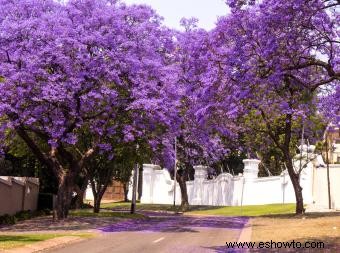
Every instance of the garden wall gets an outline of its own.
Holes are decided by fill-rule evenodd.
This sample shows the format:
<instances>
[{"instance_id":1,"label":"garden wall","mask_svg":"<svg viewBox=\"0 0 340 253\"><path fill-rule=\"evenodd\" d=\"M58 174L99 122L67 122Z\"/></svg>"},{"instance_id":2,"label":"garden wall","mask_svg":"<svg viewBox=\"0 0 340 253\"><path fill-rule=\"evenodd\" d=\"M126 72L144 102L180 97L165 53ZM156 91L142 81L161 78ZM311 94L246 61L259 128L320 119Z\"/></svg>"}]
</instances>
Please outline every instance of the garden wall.
<instances>
[{"instance_id":1,"label":"garden wall","mask_svg":"<svg viewBox=\"0 0 340 253\"><path fill-rule=\"evenodd\" d=\"M37 178L11 177L5 176L0 176L0 215L7 214L12 215L19 211L28 210L34 211L37 209L39 190L39 179Z\"/></svg>"},{"instance_id":2,"label":"garden wall","mask_svg":"<svg viewBox=\"0 0 340 253\"><path fill-rule=\"evenodd\" d=\"M315 169L313 177L313 188L314 204L315 208L320 209L328 209L328 191L327 174L327 170L326 165ZM329 168L330 180L331 204L331 208L340 210L340 164L330 164Z\"/></svg>"},{"instance_id":3,"label":"garden wall","mask_svg":"<svg viewBox=\"0 0 340 253\"><path fill-rule=\"evenodd\" d=\"M187 182L187 186L189 201L191 205L233 206L248 205L255 205L277 203L295 203L294 191L286 171L281 176L257 178L259 160L245 160L245 169L250 171L238 176L233 176L228 173L223 173L214 179L207 180L207 171L208 167L202 166L195 166L195 180ZM158 165L144 164L143 169L143 187L141 203L166 204L172 204L174 193L174 183L168 171L159 167ZM180 192L179 185L176 183L176 204L180 204L181 197ZM305 192L305 198L310 201L311 197Z\"/></svg>"},{"instance_id":4,"label":"garden wall","mask_svg":"<svg viewBox=\"0 0 340 253\"><path fill-rule=\"evenodd\" d=\"M245 166L244 173L237 176L234 176L228 173L223 173L213 179L207 179L207 173L208 167L202 166L194 166L195 172L195 176L193 181L188 181L187 186L189 202L192 205L232 206L289 203L295 203L295 195L292 184L287 171L283 171L280 176L258 177L258 166L261 161L254 159L247 159L243 161ZM304 204L319 208L328 206L327 180L326 167L320 155L313 154L314 146L304 147L301 157L298 154L293 162L296 169L303 167L300 177L300 182L303 189ZM174 182L171 178L168 170L164 169L157 165L149 164L143 164L143 179L141 203L166 204L172 204L174 193ZM332 209L340 209L340 165L330 165L332 205ZM176 204L180 204L181 199L179 186L177 182L176 187ZM131 188L128 194L131 200Z\"/></svg>"}]
</instances>

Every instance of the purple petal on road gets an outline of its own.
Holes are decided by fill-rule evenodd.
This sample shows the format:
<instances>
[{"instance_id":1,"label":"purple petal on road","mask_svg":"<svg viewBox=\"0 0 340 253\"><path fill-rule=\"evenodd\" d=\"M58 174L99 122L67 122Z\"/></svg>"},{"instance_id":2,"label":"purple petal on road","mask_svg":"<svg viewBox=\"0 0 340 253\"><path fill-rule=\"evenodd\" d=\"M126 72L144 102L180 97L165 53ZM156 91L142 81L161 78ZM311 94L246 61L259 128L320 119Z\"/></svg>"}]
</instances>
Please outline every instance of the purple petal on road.
<instances>
[{"instance_id":1,"label":"purple petal on road","mask_svg":"<svg viewBox=\"0 0 340 253\"><path fill-rule=\"evenodd\" d=\"M193 228L214 228L237 229L242 229L247 222L249 218L241 217L215 217L211 216L207 217L193 217L164 214L161 216L151 217L147 219L143 219L127 220L112 224L99 229L100 231L105 232L141 231L162 232L198 232Z\"/></svg>"}]
</instances>

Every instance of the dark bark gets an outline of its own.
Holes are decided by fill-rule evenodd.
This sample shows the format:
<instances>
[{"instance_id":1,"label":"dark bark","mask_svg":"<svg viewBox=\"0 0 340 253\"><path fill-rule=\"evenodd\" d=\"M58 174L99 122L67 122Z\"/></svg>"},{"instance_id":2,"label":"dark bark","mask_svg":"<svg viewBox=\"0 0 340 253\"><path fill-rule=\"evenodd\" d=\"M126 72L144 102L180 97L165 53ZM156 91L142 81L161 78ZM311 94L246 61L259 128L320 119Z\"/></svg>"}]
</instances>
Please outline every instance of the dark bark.
<instances>
[{"instance_id":1,"label":"dark bark","mask_svg":"<svg viewBox=\"0 0 340 253\"><path fill-rule=\"evenodd\" d=\"M59 170L58 174L62 175L58 178L59 183L59 187L57 195L57 216L58 220L66 219L67 218L72 201L72 195L75 188L77 174L81 171L81 167L82 163L75 162L70 166L69 170L65 173L65 169L63 167L59 166Z\"/></svg>"},{"instance_id":2,"label":"dark bark","mask_svg":"<svg viewBox=\"0 0 340 253\"><path fill-rule=\"evenodd\" d=\"M142 196L142 191L143 177L143 173L142 166L139 166L138 177L138 186L137 193L138 191L137 200L140 201Z\"/></svg>"},{"instance_id":3,"label":"dark bark","mask_svg":"<svg viewBox=\"0 0 340 253\"><path fill-rule=\"evenodd\" d=\"M97 175L95 169L92 171L88 169L88 174L94 198L94 203L93 212L95 213L99 213L100 211L100 206L102 198L108 186L112 181L112 176L113 172L112 168L107 168L107 169L106 173Z\"/></svg>"},{"instance_id":4,"label":"dark bark","mask_svg":"<svg viewBox=\"0 0 340 253\"><path fill-rule=\"evenodd\" d=\"M83 207L84 203L84 198L86 190L88 183L88 179L86 176L81 183L80 185L76 184L74 190L77 193L76 198L74 205L74 208L77 209L81 209Z\"/></svg>"},{"instance_id":5,"label":"dark bark","mask_svg":"<svg viewBox=\"0 0 340 253\"><path fill-rule=\"evenodd\" d=\"M58 220L66 219L68 215L69 210L71 206L72 199L72 195L75 188L77 175L80 173L81 169L84 165L85 159L82 159L79 161L71 160L67 171L59 162L52 151L51 156L53 160L55 165L54 170L58 176L59 186L57 197L57 216ZM92 155L91 151L88 155ZM66 150L63 152L67 152ZM67 154L71 155L70 153Z\"/></svg>"},{"instance_id":6,"label":"dark bark","mask_svg":"<svg viewBox=\"0 0 340 253\"><path fill-rule=\"evenodd\" d=\"M131 214L134 214L136 210L136 196L137 192L135 191L138 189L136 189L138 177L138 167L137 163L134 167L133 181L132 190L132 197L130 211Z\"/></svg>"},{"instance_id":7,"label":"dark bark","mask_svg":"<svg viewBox=\"0 0 340 253\"><path fill-rule=\"evenodd\" d=\"M105 190L100 192L94 197L94 201L93 212L95 213L99 213L100 211L100 206L103 195L106 189Z\"/></svg>"},{"instance_id":8,"label":"dark bark","mask_svg":"<svg viewBox=\"0 0 340 253\"><path fill-rule=\"evenodd\" d=\"M90 178L91 186L94 198L93 211L95 213L99 213L100 211L100 206L102 198L105 192L110 181L107 180L104 184L100 184L100 182L95 182L95 180L91 179Z\"/></svg>"},{"instance_id":9,"label":"dark bark","mask_svg":"<svg viewBox=\"0 0 340 253\"><path fill-rule=\"evenodd\" d=\"M63 176L63 177L59 178L59 187L57 195L57 207L56 205L57 219L59 220L66 219L71 205L73 189L74 189L74 176L72 173L68 173Z\"/></svg>"},{"instance_id":10,"label":"dark bark","mask_svg":"<svg viewBox=\"0 0 340 253\"><path fill-rule=\"evenodd\" d=\"M289 154L285 154L286 159L286 164L288 172L289 175L294 189L296 201L296 214L303 214L305 211L303 197L302 192L302 188L300 185L300 179L299 181L300 176L299 173L297 173L295 172L292 160Z\"/></svg>"},{"instance_id":11,"label":"dark bark","mask_svg":"<svg viewBox=\"0 0 340 253\"><path fill-rule=\"evenodd\" d=\"M327 174L327 181L328 197L328 207L330 210L332 206L331 203L331 194L330 183L330 179L329 162L329 151L328 140L326 136L326 158Z\"/></svg>"},{"instance_id":12,"label":"dark bark","mask_svg":"<svg viewBox=\"0 0 340 253\"><path fill-rule=\"evenodd\" d=\"M185 170L186 169L180 169L177 174L176 177L178 183L180 187L181 195L181 205L180 207L181 211L187 211L189 207L188 195L187 190L186 182L187 174Z\"/></svg>"},{"instance_id":13,"label":"dark bark","mask_svg":"<svg viewBox=\"0 0 340 253\"><path fill-rule=\"evenodd\" d=\"M291 143L292 135L292 114L286 114L285 117L284 134L284 138L281 142L279 137L275 132L268 118L265 114L263 110L260 109L262 117L265 122L267 130L268 130L268 134L271 138L277 147L282 151L289 176L291 180L295 194L296 202L296 214L302 214L305 212L302 192L302 188L300 184L300 175L301 171L295 171L292 159L290 147ZM292 107L291 103L289 107Z\"/></svg>"},{"instance_id":14,"label":"dark bark","mask_svg":"<svg viewBox=\"0 0 340 253\"><path fill-rule=\"evenodd\" d=\"M46 153L45 153L23 127L17 127L16 131L33 153L39 161L52 171L58 180L58 188L56 208L57 218L59 220L66 219L70 208L72 199L72 195L76 181L76 175L79 174L84 165L91 156L95 153L95 149L91 148L84 153L79 160L76 160L72 153L66 150L61 144L56 148L52 148ZM45 141L47 140L45 134L41 132L34 132L38 137Z\"/></svg>"},{"instance_id":15,"label":"dark bark","mask_svg":"<svg viewBox=\"0 0 340 253\"><path fill-rule=\"evenodd\" d=\"M291 154L290 147L292 135L292 115L287 113L286 117L285 122L284 141L281 147L281 149L283 152L288 172L289 175L294 189L296 200L296 214L302 214L305 212L304 205L303 201L302 188L300 185L300 175L301 171L296 172L294 168L294 167Z\"/></svg>"}]
</instances>

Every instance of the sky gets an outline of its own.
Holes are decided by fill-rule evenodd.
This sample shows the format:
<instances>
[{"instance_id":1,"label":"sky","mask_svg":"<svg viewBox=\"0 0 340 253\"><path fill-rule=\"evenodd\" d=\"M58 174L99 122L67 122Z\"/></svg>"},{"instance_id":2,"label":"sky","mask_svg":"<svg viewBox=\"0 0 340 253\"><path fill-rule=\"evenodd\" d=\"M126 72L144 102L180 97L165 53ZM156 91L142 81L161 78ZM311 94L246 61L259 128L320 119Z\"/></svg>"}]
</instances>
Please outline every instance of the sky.
<instances>
[{"instance_id":1,"label":"sky","mask_svg":"<svg viewBox=\"0 0 340 253\"><path fill-rule=\"evenodd\" d=\"M180 24L180 20L184 17L186 18L195 17L199 19L198 27L204 28L208 30L212 29L215 25L218 16L222 16L228 14L228 8L225 3L225 0L120 0L128 4L146 4L150 6L157 11L158 14L164 18L164 24L171 28L181 29Z\"/></svg>"}]
</instances>

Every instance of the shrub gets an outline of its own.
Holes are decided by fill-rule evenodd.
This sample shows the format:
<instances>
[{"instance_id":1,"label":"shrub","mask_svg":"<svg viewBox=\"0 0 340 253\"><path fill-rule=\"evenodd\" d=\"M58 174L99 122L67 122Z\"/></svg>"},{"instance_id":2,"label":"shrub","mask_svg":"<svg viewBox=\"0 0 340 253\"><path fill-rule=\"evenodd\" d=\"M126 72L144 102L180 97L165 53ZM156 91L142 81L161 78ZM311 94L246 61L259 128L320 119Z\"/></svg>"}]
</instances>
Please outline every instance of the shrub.
<instances>
[{"instance_id":1,"label":"shrub","mask_svg":"<svg viewBox=\"0 0 340 253\"><path fill-rule=\"evenodd\" d=\"M46 209L43 210L38 210L33 212L29 210L21 211L18 212L14 215L9 215L7 214L0 216L0 225L12 225L16 223L17 221L21 221L29 219L40 216L50 215L52 210Z\"/></svg>"},{"instance_id":2,"label":"shrub","mask_svg":"<svg viewBox=\"0 0 340 253\"><path fill-rule=\"evenodd\" d=\"M28 219L32 218L33 214L30 210L26 210L24 211L20 211L15 214L16 219L19 221Z\"/></svg>"},{"instance_id":3,"label":"shrub","mask_svg":"<svg viewBox=\"0 0 340 253\"><path fill-rule=\"evenodd\" d=\"M81 209L89 209L94 207L91 205L91 204L83 203L81 207Z\"/></svg>"},{"instance_id":4,"label":"shrub","mask_svg":"<svg viewBox=\"0 0 340 253\"><path fill-rule=\"evenodd\" d=\"M17 220L15 216L11 216L11 215L6 214L1 216L0 217L0 224L3 225L11 225L15 224Z\"/></svg>"}]
</instances>

